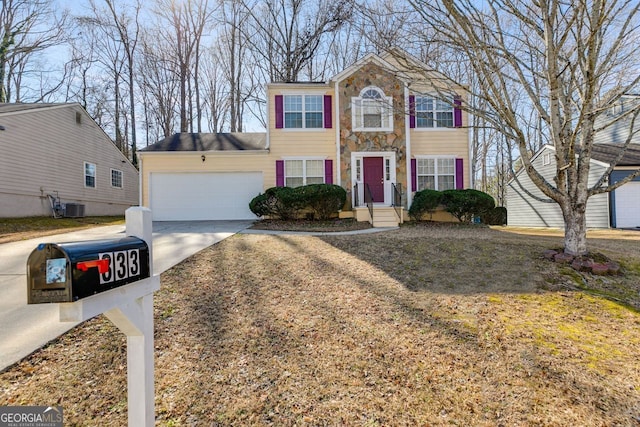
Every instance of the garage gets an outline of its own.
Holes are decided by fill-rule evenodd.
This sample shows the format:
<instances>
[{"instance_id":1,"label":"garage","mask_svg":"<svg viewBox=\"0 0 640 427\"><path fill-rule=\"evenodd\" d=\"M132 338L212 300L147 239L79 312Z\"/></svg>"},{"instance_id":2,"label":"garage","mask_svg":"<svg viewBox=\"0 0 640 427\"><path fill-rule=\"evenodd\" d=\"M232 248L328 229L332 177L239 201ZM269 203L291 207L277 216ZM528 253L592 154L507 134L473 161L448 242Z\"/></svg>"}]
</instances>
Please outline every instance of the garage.
<instances>
[{"instance_id":1,"label":"garage","mask_svg":"<svg viewBox=\"0 0 640 427\"><path fill-rule=\"evenodd\" d=\"M640 227L640 181L632 181L622 186L615 190L614 201L615 199L615 224L616 228L633 228Z\"/></svg>"},{"instance_id":2,"label":"garage","mask_svg":"<svg viewBox=\"0 0 640 427\"><path fill-rule=\"evenodd\" d=\"M223 220L256 219L255 215L248 209L249 202L257 195L263 191L263 179L262 172L205 172L201 173L151 173L150 186L150 205L154 220L159 221L186 220Z\"/></svg>"}]
</instances>

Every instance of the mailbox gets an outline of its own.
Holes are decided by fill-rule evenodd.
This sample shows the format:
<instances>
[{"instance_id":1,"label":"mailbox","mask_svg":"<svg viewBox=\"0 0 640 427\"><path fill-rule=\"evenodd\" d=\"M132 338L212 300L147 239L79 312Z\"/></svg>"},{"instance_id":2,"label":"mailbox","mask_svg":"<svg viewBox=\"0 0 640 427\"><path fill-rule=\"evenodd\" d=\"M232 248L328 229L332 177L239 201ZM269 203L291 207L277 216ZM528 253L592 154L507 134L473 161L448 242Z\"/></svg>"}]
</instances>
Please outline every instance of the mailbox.
<instances>
[{"instance_id":1,"label":"mailbox","mask_svg":"<svg viewBox=\"0 0 640 427\"><path fill-rule=\"evenodd\" d=\"M28 304L46 303L71 302L133 282L150 277L149 260L149 248L145 241L136 237L125 237L117 239L62 243L57 244L49 243L40 244L28 257L27 268Z\"/></svg>"}]
</instances>

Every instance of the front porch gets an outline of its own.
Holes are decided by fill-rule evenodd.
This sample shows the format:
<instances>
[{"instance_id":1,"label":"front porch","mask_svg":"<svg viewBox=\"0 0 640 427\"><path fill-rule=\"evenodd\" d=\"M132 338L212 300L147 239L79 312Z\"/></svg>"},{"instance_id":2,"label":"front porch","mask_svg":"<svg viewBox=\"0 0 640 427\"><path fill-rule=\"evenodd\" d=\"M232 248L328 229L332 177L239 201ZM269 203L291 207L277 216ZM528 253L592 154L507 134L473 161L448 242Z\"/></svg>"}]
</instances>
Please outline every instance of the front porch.
<instances>
[{"instance_id":1,"label":"front porch","mask_svg":"<svg viewBox=\"0 0 640 427\"><path fill-rule=\"evenodd\" d=\"M390 227L396 227L404 222L404 208L400 206L375 206L369 207L366 206L362 207L357 207L353 209L354 217L357 221L366 221L372 224L372 226L377 228Z\"/></svg>"}]
</instances>

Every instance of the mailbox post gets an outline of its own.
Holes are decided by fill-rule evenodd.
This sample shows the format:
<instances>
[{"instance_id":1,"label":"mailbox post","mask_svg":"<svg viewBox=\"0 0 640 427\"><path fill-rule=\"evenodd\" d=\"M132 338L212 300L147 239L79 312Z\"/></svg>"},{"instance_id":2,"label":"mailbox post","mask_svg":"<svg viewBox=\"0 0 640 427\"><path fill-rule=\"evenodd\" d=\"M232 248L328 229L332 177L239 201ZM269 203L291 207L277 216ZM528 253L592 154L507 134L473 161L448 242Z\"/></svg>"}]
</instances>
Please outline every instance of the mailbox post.
<instances>
[{"instance_id":1,"label":"mailbox post","mask_svg":"<svg viewBox=\"0 0 640 427\"><path fill-rule=\"evenodd\" d=\"M154 395L154 354L153 293L161 288L159 275L153 275L152 238L152 217L149 208L133 207L125 212L127 238L104 241L41 245L31 253L27 266L29 303L59 303L59 313L60 321L82 322L102 313L127 336L128 418L129 427L151 427L155 425Z\"/></svg>"}]
</instances>

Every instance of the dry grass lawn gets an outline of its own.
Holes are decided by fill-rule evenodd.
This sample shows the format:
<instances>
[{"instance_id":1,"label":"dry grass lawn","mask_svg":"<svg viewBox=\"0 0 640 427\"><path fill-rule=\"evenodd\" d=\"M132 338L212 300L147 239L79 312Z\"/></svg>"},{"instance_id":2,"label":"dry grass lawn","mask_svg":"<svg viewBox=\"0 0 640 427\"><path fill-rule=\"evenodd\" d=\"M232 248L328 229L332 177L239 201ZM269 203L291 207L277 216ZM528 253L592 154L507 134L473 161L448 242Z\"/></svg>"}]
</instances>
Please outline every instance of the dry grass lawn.
<instances>
[{"instance_id":1,"label":"dry grass lawn","mask_svg":"<svg viewBox=\"0 0 640 427\"><path fill-rule=\"evenodd\" d=\"M116 225L125 223L123 216L100 216L96 217L70 218L35 217L13 218L0 218L0 244L12 242L61 233L94 227L97 225Z\"/></svg>"},{"instance_id":2,"label":"dry grass lawn","mask_svg":"<svg viewBox=\"0 0 640 427\"><path fill-rule=\"evenodd\" d=\"M517 426L640 426L640 233L622 238L620 233L590 240L593 249L622 262L626 276L598 278L579 274L541 259L542 250L561 245L561 237L513 233L485 228L411 225L381 234L324 237L237 235L196 255L162 275L162 290L156 294L156 424L163 426L275 425L280 426L400 426L404 425ZM0 375L0 405L62 404L68 426L126 426L126 349L124 337L101 316L77 328Z\"/></svg>"}]
</instances>

